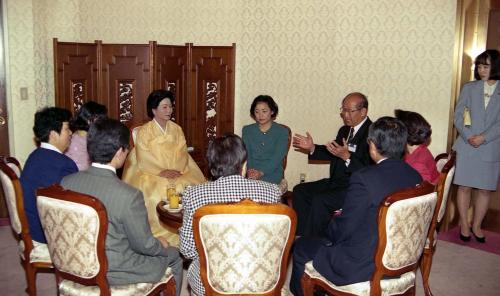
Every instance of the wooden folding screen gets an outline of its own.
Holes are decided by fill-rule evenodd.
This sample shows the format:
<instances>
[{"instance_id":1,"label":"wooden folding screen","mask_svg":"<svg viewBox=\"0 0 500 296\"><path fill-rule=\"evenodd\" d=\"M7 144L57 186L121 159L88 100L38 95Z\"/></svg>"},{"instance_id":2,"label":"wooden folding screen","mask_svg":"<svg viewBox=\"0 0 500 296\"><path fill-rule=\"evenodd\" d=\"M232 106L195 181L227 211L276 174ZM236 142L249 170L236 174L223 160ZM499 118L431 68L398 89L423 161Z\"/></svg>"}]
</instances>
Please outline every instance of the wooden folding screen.
<instances>
[{"instance_id":1,"label":"wooden folding screen","mask_svg":"<svg viewBox=\"0 0 500 296\"><path fill-rule=\"evenodd\" d=\"M175 95L175 112L173 119L183 127L188 145L194 147L193 157L206 172L204 156L209 141L217 136L234 130L234 91L235 43L231 46L194 46L190 43L183 45L160 45L153 41L148 44L104 44L100 41L89 43L59 42L54 38L54 60L56 105L75 111L86 101L94 100L108 107L110 117L118 119L130 126L147 121L146 100L148 95L152 90L161 88L171 90Z\"/></svg>"},{"instance_id":2,"label":"wooden folding screen","mask_svg":"<svg viewBox=\"0 0 500 296\"><path fill-rule=\"evenodd\" d=\"M54 59L55 77L54 81L55 85L56 102L56 106L67 108L72 111L77 110L86 101L100 97L98 93L99 88L98 84L100 73L100 67L98 64L97 42L92 44L86 43L59 43L54 38Z\"/></svg>"}]
</instances>

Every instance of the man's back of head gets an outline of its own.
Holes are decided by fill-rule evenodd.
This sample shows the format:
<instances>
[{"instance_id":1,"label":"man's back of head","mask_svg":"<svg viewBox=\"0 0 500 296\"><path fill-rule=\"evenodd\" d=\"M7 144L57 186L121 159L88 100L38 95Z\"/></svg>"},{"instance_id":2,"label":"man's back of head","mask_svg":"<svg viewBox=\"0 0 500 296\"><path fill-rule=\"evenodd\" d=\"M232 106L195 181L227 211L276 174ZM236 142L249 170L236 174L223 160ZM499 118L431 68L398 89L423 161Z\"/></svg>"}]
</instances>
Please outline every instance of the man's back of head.
<instances>
[{"instance_id":1,"label":"man's back of head","mask_svg":"<svg viewBox=\"0 0 500 296\"><path fill-rule=\"evenodd\" d=\"M369 129L368 140L370 148L370 155L375 162L379 161L386 158L401 159L404 153L408 136L407 129L401 121L393 117L385 116L372 123Z\"/></svg>"},{"instance_id":2,"label":"man's back of head","mask_svg":"<svg viewBox=\"0 0 500 296\"><path fill-rule=\"evenodd\" d=\"M122 123L114 119L108 118L98 120L92 124L89 129L87 141L87 148L90 160L97 163L104 164L111 164L118 168L122 166L128 151L130 134L128 128ZM122 154L120 160L115 158L115 157L120 150ZM112 163L113 159L117 163Z\"/></svg>"}]
</instances>

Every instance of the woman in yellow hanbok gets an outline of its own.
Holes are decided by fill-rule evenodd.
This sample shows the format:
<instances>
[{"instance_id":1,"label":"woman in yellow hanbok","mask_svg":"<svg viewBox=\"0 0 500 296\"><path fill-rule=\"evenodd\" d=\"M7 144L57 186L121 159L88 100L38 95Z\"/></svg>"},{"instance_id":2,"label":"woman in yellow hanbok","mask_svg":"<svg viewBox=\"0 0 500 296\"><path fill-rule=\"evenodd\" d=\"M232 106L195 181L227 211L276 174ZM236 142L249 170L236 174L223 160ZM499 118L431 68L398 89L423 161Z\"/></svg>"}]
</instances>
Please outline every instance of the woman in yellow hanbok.
<instances>
[{"instance_id":1,"label":"woman in yellow hanbok","mask_svg":"<svg viewBox=\"0 0 500 296\"><path fill-rule=\"evenodd\" d=\"M148 217L154 237L163 236L172 244L178 244L178 236L173 234L175 230L168 230L160 224L156 211L157 203L166 197L166 189L171 186L182 187L188 185L198 184L204 182L205 178L200 169L188 153L185 137L181 127L170 120L173 110L172 105L174 98L171 92L164 90L156 90L151 93L147 100L147 113L152 120L138 129L135 146L130 153L125 165L123 175L123 181L143 191L145 203L148 213Z\"/></svg>"}]
</instances>

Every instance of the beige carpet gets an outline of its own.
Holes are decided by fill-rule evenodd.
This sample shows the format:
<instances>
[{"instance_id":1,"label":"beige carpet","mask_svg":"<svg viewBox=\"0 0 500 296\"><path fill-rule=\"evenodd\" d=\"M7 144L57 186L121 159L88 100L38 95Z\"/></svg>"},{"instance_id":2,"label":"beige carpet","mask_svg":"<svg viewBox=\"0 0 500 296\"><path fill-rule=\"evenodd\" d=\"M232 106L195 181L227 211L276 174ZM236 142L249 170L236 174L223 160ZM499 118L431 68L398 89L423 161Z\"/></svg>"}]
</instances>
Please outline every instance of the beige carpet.
<instances>
[{"instance_id":1,"label":"beige carpet","mask_svg":"<svg viewBox=\"0 0 500 296\"><path fill-rule=\"evenodd\" d=\"M500 256L490 253L461 246L443 241L439 241L431 274L431 287L435 296L473 295L491 296L500 294ZM11 296L24 295L25 283L24 272L19 260L16 243L9 227L0 227L0 295L7 295ZM55 279L54 275L41 273L37 278L37 296L49 296L56 295ZM423 295L420 278L418 278L417 289L417 295ZM185 280L182 295L188 295Z\"/></svg>"}]
</instances>

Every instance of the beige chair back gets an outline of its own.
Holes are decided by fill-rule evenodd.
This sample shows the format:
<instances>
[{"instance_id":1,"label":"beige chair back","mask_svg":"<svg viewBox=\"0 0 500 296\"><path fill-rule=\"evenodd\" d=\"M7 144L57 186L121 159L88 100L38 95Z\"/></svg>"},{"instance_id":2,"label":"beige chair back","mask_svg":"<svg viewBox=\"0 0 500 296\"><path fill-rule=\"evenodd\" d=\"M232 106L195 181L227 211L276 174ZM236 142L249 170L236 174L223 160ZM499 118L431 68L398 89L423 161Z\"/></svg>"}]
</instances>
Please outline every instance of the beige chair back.
<instances>
[{"instance_id":1,"label":"beige chair back","mask_svg":"<svg viewBox=\"0 0 500 296\"><path fill-rule=\"evenodd\" d=\"M248 200L233 204L219 204L205 206L197 210L194 216L193 223L195 242L199 253L201 278L207 295L255 294L272 295L277 291L281 291L285 279L289 252L294 238L296 223L296 216L292 209L282 204L261 204Z\"/></svg>"},{"instance_id":2,"label":"beige chair back","mask_svg":"<svg viewBox=\"0 0 500 296\"><path fill-rule=\"evenodd\" d=\"M127 125L130 131L130 141L129 139L130 149L131 149L134 147L137 141L137 135L139 130L145 122L139 122L137 123L129 124Z\"/></svg>"},{"instance_id":3,"label":"beige chair back","mask_svg":"<svg viewBox=\"0 0 500 296\"><path fill-rule=\"evenodd\" d=\"M2 156L0 159L0 178L9 213L11 227L16 235L18 243L20 258L26 274L27 291L29 295L36 295L36 274L40 269L49 270L53 268L46 244L40 243L32 240L29 230L29 226L24 207L23 190L19 179L21 172L21 168L19 163L15 158Z\"/></svg>"},{"instance_id":4,"label":"beige chair back","mask_svg":"<svg viewBox=\"0 0 500 296\"><path fill-rule=\"evenodd\" d=\"M0 178L4 195L8 209L11 226L17 235L21 235L22 227L20 217L20 210L18 207L18 203L23 204L22 188L19 180L20 172L21 172L19 162L15 158L9 157L0 157ZM20 205L22 210L21 215L24 219L27 226L27 221L24 213L24 209L22 205Z\"/></svg>"},{"instance_id":5,"label":"beige chair back","mask_svg":"<svg viewBox=\"0 0 500 296\"><path fill-rule=\"evenodd\" d=\"M135 145L137 137L137 134L139 130L141 127L142 126L138 126L134 127L131 131L132 138L134 145Z\"/></svg>"},{"instance_id":6,"label":"beige chair back","mask_svg":"<svg viewBox=\"0 0 500 296\"><path fill-rule=\"evenodd\" d=\"M292 138L292 133L290 127L286 125L282 124L279 124L283 127L288 131L288 137L287 152L284 157L282 165L283 167L283 171L285 171L287 164L287 159L288 153L290 149ZM284 179L284 176L283 177Z\"/></svg>"},{"instance_id":7,"label":"beige chair back","mask_svg":"<svg viewBox=\"0 0 500 296\"><path fill-rule=\"evenodd\" d=\"M107 214L104 206L97 198L63 189L58 184L47 188L37 190L37 207L46 238L49 250L58 278L67 279L89 285L97 285L103 290L109 291L109 287L106 279L107 263L105 252L105 239L108 225Z\"/></svg>"},{"instance_id":8,"label":"beige chair back","mask_svg":"<svg viewBox=\"0 0 500 296\"><path fill-rule=\"evenodd\" d=\"M437 187L439 211L437 217L437 223L440 223L446 211L449 193L454 175L455 171L456 154L453 150L453 152L449 154L447 158L439 159L436 163L437 168L441 175L438 181Z\"/></svg>"},{"instance_id":9,"label":"beige chair back","mask_svg":"<svg viewBox=\"0 0 500 296\"><path fill-rule=\"evenodd\" d=\"M376 293L381 290L380 282L384 276L397 276L409 272L414 272L417 268L420 257L423 252L437 200L437 194L434 190L434 186L427 182L424 182L416 188L400 191L390 195L384 199L380 206L379 213L379 235L378 244L375 256L375 261L376 269L371 281L372 285L371 288Z\"/></svg>"},{"instance_id":10,"label":"beige chair back","mask_svg":"<svg viewBox=\"0 0 500 296\"><path fill-rule=\"evenodd\" d=\"M440 154L435 158L437 170L441 173L436 186L437 200L436 209L432 219L423 255L420 264L420 268L422 276L422 281L425 295L432 295L430 287L429 280L433 257L437 243L437 229L445 214L447 207L448 196L455 170L456 153L453 150L451 154L444 153Z\"/></svg>"},{"instance_id":11,"label":"beige chair back","mask_svg":"<svg viewBox=\"0 0 500 296\"><path fill-rule=\"evenodd\" d=\"M433 192L422 195L413 198L396 201L387 208L385 229L386 237L386 244L382 259L382 263L384 267L390 270L396 270L411 266L417 263L422 253L426 240L437 199L437 192Z\"/></svg>"},{"instance_id":12,"label":"beige chair back","mask_svg":"<svg viewBox=\"0 0 500 296\"><path fill-rule=\"evenodd\" d=\"M387 196L380 204L378 218L378 242L375 254L375 271L370 281L341 286L336 285L330 282L315 270L310 260L305 266L305 272L301 280L302 285L305 296L312 296L314 286L320 286L332 295L415 295L415 272L418 266L419 259L423 251L432 218L435 210L437 195L434 191L434 186L426 181L416 187L402 190Z\"/></svg>"},{"instance_id":13,"label":"beige chair back","mask_svg":"<svg viewBox=\"0 0 500 296\"><path fill-rule=\"evenodd\" d=\"M108 264L105 252L105 241L107 233L108 221L105 207L98 199L91 196L63 189L60 185L54 185L47 188L37 190L37 205L41 221L47 240L49 251L54 263L58 285L58 291L60 295L73 295L77 296L86 295L92 296L123 295L156 295L163 291L165 296L173 296L175 292L175 281L173 277L171 268L167 268L161 279L156 283L138 283L110 286L107 281Z\"/></svg>"},{"instance_id":14,"label":"beige chair back","mask_svg":"<svg viewBox=\"0 0 500 296\"><path fill-rule=\"evenodd\" d=\"M288 153L290 149L292 137L292 133L290 128L286 125L282 124L279 124L283 127L288 130L288 136L287 151L283 159L282 164L283 170L283 174L281 182L278 185L282 194L286 193L288 190L288 182L285 177L285 171L287 164L287 159Z\"/></svg>"}]
</instances>

